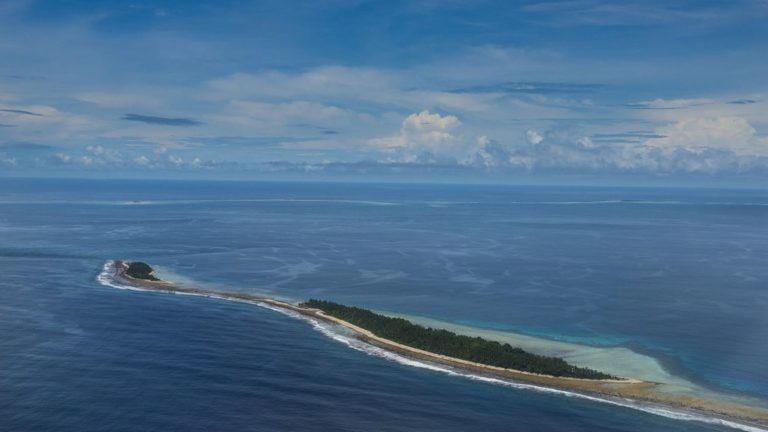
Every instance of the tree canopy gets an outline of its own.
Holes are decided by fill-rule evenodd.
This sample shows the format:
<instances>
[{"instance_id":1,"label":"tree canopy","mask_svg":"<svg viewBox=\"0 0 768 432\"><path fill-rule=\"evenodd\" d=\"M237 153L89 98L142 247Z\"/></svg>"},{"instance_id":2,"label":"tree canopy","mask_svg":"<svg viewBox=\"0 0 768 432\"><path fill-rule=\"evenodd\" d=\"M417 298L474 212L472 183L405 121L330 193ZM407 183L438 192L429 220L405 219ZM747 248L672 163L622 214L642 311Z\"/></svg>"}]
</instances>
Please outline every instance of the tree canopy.
<instances>
[{"instance_id":1,"label":"tree canopy","mask_svg":"<svg viewBox=\"0 0 768 432\"><path fill-rule=\"evenodd\" d=\"M300 306L319 309L327 314L370 331L377 336L411 347L434 353L487 365L561 377L569 377L595 379L612 379L616 377L592 369L574 366L559 358L533 354L505 343L457 334L447 330L424 327L404 319L384 316L363 308L348 306L328 301L310 299Z\"/></svg>"},{"instance_id":2,"label":"tree canopy","mask_svg":"<svg viewBox=\"0 0 768 432\"><path fill-rule=\"evenodd\" d=\"M152 267L147 264L143 262L130 262L125 272L129 276L133 278L146 280L153 281L158 281L159 279L152 275L153 271Z\"/></svg>"}]
</instances>

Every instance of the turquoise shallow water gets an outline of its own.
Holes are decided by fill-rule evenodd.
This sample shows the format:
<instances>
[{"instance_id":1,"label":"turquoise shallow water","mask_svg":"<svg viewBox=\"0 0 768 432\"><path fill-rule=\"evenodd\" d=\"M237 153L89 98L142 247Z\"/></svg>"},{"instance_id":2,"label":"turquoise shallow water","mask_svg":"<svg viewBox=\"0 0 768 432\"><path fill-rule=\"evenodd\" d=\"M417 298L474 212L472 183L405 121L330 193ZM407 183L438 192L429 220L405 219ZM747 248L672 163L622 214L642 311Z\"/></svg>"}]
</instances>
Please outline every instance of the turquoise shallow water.
<instances>
[{"instance_id":1,"label":"turquoise shallow water","mask_svg":"<svg viewBox=\"0 0 768 432\"><path fill-rule=\"evenodd\" d=\"M0 185L0 309L0 370L0 415L9 430L203 430L361 430L420 430L437 427L448 430L726 430L721 426L674 420L604 404L485 383L409 366L353 350L300 322L262 308L216 300L120 291L99 285L94 279L109 258L143 259L161 266L163 271L216 288L255 291L291 299L320 297L393 312L482 327L513 330L602 345L629 347L659 359L666 368L707 388L764 398L768 395L768 343L766 273L768 205L765 193L752 191L589 189L242 183L176 183L1 180Z\"/></svg>"}]
</instances>

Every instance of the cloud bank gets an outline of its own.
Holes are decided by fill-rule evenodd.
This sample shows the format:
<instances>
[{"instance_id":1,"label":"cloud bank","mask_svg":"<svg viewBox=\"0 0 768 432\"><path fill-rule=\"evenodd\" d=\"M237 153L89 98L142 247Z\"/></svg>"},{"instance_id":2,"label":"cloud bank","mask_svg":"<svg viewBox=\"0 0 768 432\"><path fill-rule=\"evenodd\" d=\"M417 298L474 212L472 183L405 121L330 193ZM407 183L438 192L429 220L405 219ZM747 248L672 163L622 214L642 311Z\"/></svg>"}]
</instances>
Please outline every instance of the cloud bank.
<instances>
[{"instance_id":1,"label":"cloud bank","mask_svg":"<svg viewBox=\"0 0 768 432\"><path fill-rule=\"evenodd\" d=\"M14 0L0 10L0 56L5 60L0 75L0 163L3 175L44 175L52 172L100 176L119 172L157 177L164 171L225 174L234 172L246 178L253 173L367 173L482 176L572 174L576 175L709 176L715 180L733 175L768 180L766 143L768 139L768 62L759 53L768 51L765 0L739 0L735 3L655 0L629 5L605 0L490 2L353 3L325 2L290 5L285 2L241 3L228 8L209 0L189 4L159 0L151 7L74 0L66 2Z\"/></svg>"}]
</instances>

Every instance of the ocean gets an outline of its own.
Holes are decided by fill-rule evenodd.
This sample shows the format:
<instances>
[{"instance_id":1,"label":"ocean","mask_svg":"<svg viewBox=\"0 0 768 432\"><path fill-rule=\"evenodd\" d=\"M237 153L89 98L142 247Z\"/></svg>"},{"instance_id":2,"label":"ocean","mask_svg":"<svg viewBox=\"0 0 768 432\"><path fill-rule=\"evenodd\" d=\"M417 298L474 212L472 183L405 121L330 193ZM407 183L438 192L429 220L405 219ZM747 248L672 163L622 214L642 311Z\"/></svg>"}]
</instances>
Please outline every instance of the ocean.
<instances>
[{"instance_id":1,"label":"ocean","mask_svg":"<svg viewBox=\"0 0 768 432\"><path fill-rule=\"evenodd\" d=\"M712 418L615 404L462 374L380 352L350 339L344 332L250 304L208 298L121 290L98 281L104 265L111 259L144 260L156 266L163 277L211 289L252 292L289 300L327 299L497 338L516 338L546 349L595 353L588 361L605 361L607 353L627 353L627 367L669 378L684 391L706 391L768 407L768 190L309 183L0 179L0 430L17 431L197 431L360 431L476 431L722 431L735 429Z\"/></svg>"}]
</instances>

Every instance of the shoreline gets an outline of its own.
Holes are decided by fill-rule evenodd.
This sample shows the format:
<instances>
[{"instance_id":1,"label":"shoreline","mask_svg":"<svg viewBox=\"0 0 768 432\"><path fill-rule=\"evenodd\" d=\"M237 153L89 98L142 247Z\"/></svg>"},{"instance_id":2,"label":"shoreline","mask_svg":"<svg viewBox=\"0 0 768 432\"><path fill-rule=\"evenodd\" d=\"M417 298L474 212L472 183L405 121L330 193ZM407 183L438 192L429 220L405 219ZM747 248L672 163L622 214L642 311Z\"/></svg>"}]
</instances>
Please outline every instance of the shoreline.
<instances>
[{"instance_id":1,"label":"shoreline","mask_svg":"<svg viewBox=\"0 0 768 432\"><path fill-rule=\"evenodd\" d=\"M768 408L764 408L719 401L696 396L671 394L658 391L659 383L630 378L610 379L595 379L552 376L482 364L425 351L382 338L363 328L326 314L318 309L306 308L272 298L239 292L227 292L185 287L171 282L161 280L155 281L134 278L126 274L127 262L119 260L111 261L114 268L112 277L116 282L142 289L153 291L205 296L216 298L261 303L288 310L325 322L341 326L351 331L357 339L386 350L397 353L409 358L423 360L490 377L512 380L559 390L574 391L586 396L601 396L657 405L658 408L675 408L695 414L714 416L722 420L741 422L743 426L764 428L768 426Z\"/></svg>"}]
</instances>

